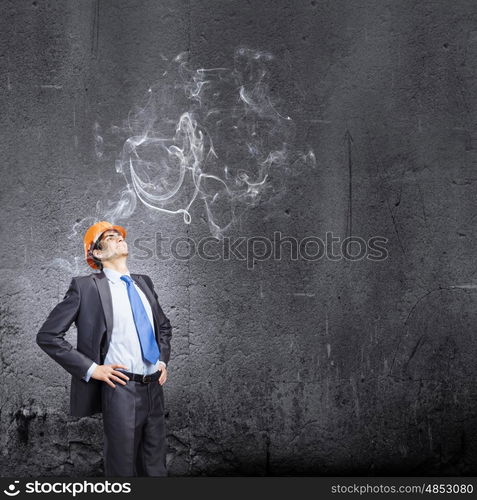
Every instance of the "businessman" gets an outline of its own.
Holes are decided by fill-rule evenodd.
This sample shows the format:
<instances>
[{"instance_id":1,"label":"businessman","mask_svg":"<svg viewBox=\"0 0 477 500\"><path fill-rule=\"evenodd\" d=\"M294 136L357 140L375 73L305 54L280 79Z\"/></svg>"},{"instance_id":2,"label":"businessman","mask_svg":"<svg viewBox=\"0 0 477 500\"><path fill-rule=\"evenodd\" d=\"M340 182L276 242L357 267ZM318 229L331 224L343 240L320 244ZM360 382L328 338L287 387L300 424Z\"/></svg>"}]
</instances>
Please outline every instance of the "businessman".
<instances>
[{"instance_id":1,"label":"businessman","mask_svg":"<svg viewBox=\"0 0 477 500\"><path fill-rule=\"evenodd\" d=\"M126 232L124 228L102 220L88 228L83 238L85 258L90 267L99 271L86 276L73 277L64 298L51 312L37 334L37 344L50 356L71 374L70 414L79 417L103 412L105 476L167 476L163 385L167 378L167 364L170 359L172 328L160 305L151 280L148 275L130 274L127 265L128 247L125 240ZM73 322L77 328L77 348L73 347L64 337Z\"/></svg>"}]
</instances>

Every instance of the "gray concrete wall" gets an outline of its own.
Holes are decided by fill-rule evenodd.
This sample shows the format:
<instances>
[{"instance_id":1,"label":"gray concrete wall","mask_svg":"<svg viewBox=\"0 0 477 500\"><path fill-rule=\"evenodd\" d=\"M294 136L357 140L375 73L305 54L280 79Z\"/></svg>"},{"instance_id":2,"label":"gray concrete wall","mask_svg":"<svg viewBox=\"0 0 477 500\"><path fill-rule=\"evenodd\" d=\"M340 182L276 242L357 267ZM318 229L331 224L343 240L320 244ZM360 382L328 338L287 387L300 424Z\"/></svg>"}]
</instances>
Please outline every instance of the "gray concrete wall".
<instances>
[{"instance_id":1,"label":"gray concrete wall","mask_svg":"<svg viewBox=\"0 0 477 500\"><path fill-rule=\"evenodd\" d=\"M469 1L240 1L232 0L66 1L1 1L2 27L0 31L2 163L1 262L1 475L99 476L103 474L101 416L79 419L68 416L69 375L35 345L35 334L53 306L63 297L72 276L90 272L82 257L82 234L90 222L108 217L126 226L132 251L128 268L152 276L162 306L174 327L169 379L165 387L169 448L168 463L170 475L477 475L476 404L476 206L477 5ZM130 150L123 152L125 141L143 127L137 106L154 112L145 102L151 87L162 132L170 138L181 114L189 112L198 119L196 131L207 129L220 159L197 167L225 178L224 165L229 165L231 177L203 188L190 207L191 222L156 208L180 210L194 194L190 181L171 203L148 208L127 185ZM149 233L198 240L215 233L216 237L273 237L274 231L293 238L357 235L365 240L377 235L387 239L385 260L293 259L285 246L283 258L262 260L252 267L237 258L215 260L147 258L133 242ZM217 72L201 92L202 103L187 98L173 58L185 51L186 79L207 78L196 69L225 68L223 81ZM267 179L252 196L236 178L241 168L254 170L265 164ZM241 81L252 93L249 109L232 84ZM267 152L287 151L273 163L266 163ZM260 151L247 159L244 146L249 143ZM239 47L251 51L236 59ZM127 116L139 118L127 129ZM224 119L211 121L213 109ZM74 344L74 327L66 336Z\"/></svg>"}]
</instances>

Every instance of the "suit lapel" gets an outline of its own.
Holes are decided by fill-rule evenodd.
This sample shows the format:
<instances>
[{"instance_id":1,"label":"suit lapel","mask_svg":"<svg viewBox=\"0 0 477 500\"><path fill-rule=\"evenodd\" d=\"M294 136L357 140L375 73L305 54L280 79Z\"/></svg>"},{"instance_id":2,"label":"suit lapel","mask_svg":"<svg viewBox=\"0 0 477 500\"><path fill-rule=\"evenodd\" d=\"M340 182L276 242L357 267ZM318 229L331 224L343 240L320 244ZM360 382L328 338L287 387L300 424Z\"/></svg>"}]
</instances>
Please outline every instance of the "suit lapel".
<instances>
[{"instance_id":1,"label":"suit lapel","mask_svg":"<svg viewBox=\"0 0 477 500\"><path fill-rule=\"evenodd\" d=\"M98 289L104 314L106 324L107 334L107 339L106 346L109 346L112 331L113 327L113 310L111 293L108 280L105 274L101 271L102 272L92 275Z\"/></svg>"}]
</instances>

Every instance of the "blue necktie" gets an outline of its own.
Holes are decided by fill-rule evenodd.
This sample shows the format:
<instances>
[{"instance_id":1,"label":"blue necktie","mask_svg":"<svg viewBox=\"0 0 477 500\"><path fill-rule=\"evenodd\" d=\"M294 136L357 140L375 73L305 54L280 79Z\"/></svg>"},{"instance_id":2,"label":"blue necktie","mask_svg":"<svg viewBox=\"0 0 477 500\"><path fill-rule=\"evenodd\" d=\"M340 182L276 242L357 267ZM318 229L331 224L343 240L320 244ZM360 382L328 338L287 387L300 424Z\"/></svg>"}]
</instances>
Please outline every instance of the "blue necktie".
<instances>
[{"instance_id":1,"label":"blue necktie","mask_svg":"<svg viewBox=\"0 0 477 500\"><path fill-rule=\"evenodd\" d=\"M153 328L149 319L143 303L137 291L134 286L132 278L128 275L124 275L119 278L127 284L127 289L134 320L144 359L154 364L159 360L160 352L155 337Z\"/></svg>"}]
</instances>

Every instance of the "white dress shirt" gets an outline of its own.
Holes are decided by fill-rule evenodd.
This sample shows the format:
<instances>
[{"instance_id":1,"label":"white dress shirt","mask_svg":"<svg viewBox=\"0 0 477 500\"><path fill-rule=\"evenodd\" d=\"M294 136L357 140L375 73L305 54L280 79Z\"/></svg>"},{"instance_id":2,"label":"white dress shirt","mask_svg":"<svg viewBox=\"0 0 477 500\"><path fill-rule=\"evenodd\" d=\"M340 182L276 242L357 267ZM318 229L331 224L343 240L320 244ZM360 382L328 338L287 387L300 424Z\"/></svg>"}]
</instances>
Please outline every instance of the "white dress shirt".
<instances>
[{"instance_id":1,"label":"white dress shirt","mask_svg":"<svg viewBox=\"0 0 477 500\"><path fill-rule=\"evenodd\" d=\"M123 274L112 269L104 268L102 269L108 280L111 293L113 310L113 325L110 342L106 356L104 360L104 364L122 364L128 368L116 370L146 375L154 373L166 364L162 361L158 361L154 364L143 359L141 349L140 343L135 324L127 289L127 283L120 279ZM139 287L134 283L135 288L139 295L142 301L154 332L154 325L153 316L150 304L147 298ZM83 379L88 382L97 365L94 361Z\"/></svg>"}]
</instances>

